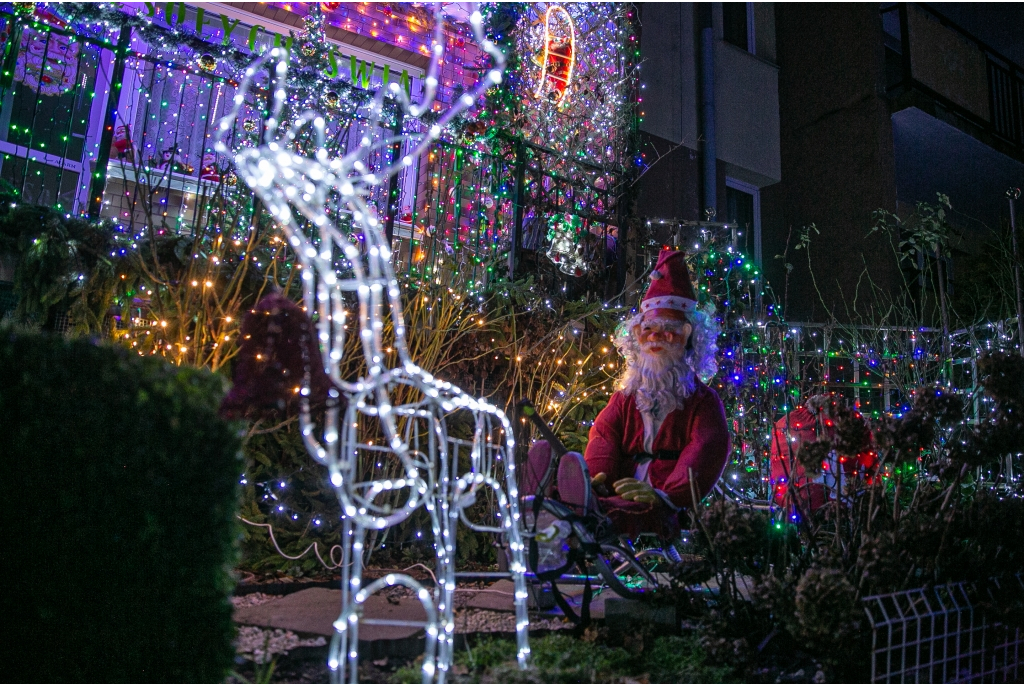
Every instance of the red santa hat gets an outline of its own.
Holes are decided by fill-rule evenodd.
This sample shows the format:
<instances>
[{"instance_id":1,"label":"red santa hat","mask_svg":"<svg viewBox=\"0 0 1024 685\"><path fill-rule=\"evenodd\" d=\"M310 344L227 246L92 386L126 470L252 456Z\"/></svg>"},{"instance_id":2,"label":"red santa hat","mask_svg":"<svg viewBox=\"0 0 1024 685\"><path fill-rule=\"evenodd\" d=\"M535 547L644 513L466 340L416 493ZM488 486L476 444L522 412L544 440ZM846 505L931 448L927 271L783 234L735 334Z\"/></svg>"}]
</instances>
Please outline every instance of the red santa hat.
<instances>
[{"instance_id":1,"label":"red santa hat","mask_svg":"<svg viewBox=\"0 0 1024 685\"><path fill-rule=\"evenodd\" d=\"M697 302L683 251L663 249L659 254L657 263L651 274L652 281L640 305L641 313L654 309L672 309L689 314L696 310Z\"/></svg>"}]
</instances>

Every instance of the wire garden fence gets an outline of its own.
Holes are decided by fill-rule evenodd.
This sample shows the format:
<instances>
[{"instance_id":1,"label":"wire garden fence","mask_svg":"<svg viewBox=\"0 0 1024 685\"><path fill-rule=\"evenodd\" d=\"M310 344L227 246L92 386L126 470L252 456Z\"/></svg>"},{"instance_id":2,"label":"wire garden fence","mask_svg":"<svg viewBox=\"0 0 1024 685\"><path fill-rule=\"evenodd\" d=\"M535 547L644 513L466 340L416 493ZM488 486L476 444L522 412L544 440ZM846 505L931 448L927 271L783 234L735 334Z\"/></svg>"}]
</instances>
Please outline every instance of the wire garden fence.
<instances>
[{"instance_id":1,"label":"wire garden fence","mask_svg":"<svg viewBox=\"0 0 1024 685\"><path fill-rule=\"evenodd\" d=\"M882 683L931 682L950 683L1003 683L1020 682L1024 672L1020 663L1024 638L1021 628L993 620L979 605L979 597L972 587L963 583L958 583L866 597L864 607L872 629L871 664L871 682ZM1005 588L995 583L996 594L1001 590L1024 590L1020 577L1008 581L1014 588ZM988 599L994 600L993 592L988 590Z\"/></svg>"}]
</instances>

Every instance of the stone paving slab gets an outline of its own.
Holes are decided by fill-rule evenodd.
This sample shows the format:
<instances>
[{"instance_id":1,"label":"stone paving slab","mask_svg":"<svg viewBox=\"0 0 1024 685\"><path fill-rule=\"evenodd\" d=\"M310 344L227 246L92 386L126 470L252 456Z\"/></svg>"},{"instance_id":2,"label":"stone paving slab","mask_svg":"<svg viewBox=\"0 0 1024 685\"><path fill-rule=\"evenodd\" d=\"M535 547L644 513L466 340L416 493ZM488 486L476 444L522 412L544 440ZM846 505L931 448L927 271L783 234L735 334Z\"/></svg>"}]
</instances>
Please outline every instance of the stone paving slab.
<instances>
[{"instance_id":1,"label":"stone paving slab","mask_svg":"<svg viewBox=\"0 0 1024 685\"><path fill-rule=\"evenodd\" d=\"M478 592L465 591L466 598L464 606L475 609L514 612L514 585L512 580L500 580ZM560 584L559 589L569 604L578 614L581 606L584 589L583 585ZM593 597L590 607L591 617L595 619L605 618L605 599L614 594L609 590L605 590ZM561 616L561 611L556 608L550 611L542 612L542 617Z\"/></svg>"},{"instance_id":2,"label":"stone paving slab","mask_svg":"<svg viewBox=\"0 0 1024 685\"><path fill-rule=\"evenodd\" d=\"M322 635L329 638L334 634L333 623L340 613L341 593L338 589L309 588L254 605L236 607L233 620L238 624L283 629L306 635ZM514 632L513 583L509 580L502 580L479 591L458 589L456 604L456 632ZM364 618L422 622L426 621L426 613L418 600L413 597L390 597L374 594L364 604ZM423 628L416 626L384 626L361 623L359 630L360 643L422 640ZM561 612L556 609L552 612L532 613L531 628L544 630L562 628ZM565 586L564 592L569 603L578 610L584 589L580 586ZM602 618L604 614L604 596L597 596L591 604L592 618Z\"/></svg>"},{"instance_id":3,"label":"stone paving slab","mask_svg":"<svg viewBox=\"0 0 1024 685\"><path fill-rule=\"evenodd\" d=\"M235 623L292 630L296 632L331 637L334 633L333 624L340 614L341 590L322 588L311 588L284 596L276 600L255 606L241 607L234 611ZM419 600L409 597L401 597L390 600L380 595L371 595L364 604L364 618L412 621L426 621L426 614ZM360 641L399 640L410 638L422 632L422 628L413 626L384 626L360 624Z\"/></svg>"},{"instance_id":4,"label":"stone paving slab","mask_svg":"<svg viewBox=\"0 0 1024 685\"><path fill-rule=\"evenodd\" d=\"M466 598L464 606L476 609L482 609L496 611L514 612L514 585L512 580L500 580L477 592L456 590L456 592Z\"/></svg>"}]
</instances>

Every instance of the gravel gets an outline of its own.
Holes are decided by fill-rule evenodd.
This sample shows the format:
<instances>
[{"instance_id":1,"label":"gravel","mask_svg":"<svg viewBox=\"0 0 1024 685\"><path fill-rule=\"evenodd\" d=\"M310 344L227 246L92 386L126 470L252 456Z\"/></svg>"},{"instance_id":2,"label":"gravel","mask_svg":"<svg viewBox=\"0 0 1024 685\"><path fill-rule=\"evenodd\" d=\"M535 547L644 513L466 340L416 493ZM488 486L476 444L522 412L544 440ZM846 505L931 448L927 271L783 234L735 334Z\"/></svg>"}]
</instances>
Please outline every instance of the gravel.
<instances>
[{"instance_id":1,"label":"gravel","mask_svg":"<svg viewBox=\"0 0 1024 685\"><path fill-rule=\"evenodd\" d=\"M303 638L288 630L263 628L256 626L240 626L235 648L240 657L259 664L267 663L278 655L286 655L290 650L300 647L325 647L328 641L323 636ZM455 629L457 633L515 633L516 619L515 613L467 607L467 603L475 592L496 592L500 594L509 594L501 591L489 590L482 586L477 588L459 588L455 596ZM280 600L284 596L259 592L230 598L235 608L257 606ZM558 630L571 629L574 624L563 618L541 618L532 614L530 621L530 630ZM402 586L396 586L382 590L379 594L396 604L400 599L414 596L414 592Z\"/></svg>"},{"instance_id":2,"label":"gravel","mask_svg":"<svg viewBox=\"0 0 1024 685\"><path fill-rule=\"evenodd\" d=\"M239 626L238 636L236 640L236 650L239 655L258 664L268 663L277 655L287 655L289 651L299 647L321 647L327 645L327 640L323 636L301 639L293 631L278 629L265 629L255 626Z\"/></svg>"},{"instance_id":3,"label":"gravel","mask_svg":"<svg viewBox=\"0 0 1024 685\"><path fill-rule=\"evenodd\" d=\"M239 596L235 596L231 598L233 604L236 609L245 607L262 605L279 599L284 595L274 595L257 592Z\"/></svg>"},{"instance_id":4,"label":"gravel","mask_svg":"<svg viewBox=\"0 0 1024 685\"><path fill-rule=\"evenodd\" d=\"M516 628L516 617L514 613L477 609L456 610L455 617L455 633L514 633ZM563 618L542 619L534 616L530 618L529 631L542 630L559 630L572 628L574 624Z\"/></svg>"}]
</instances>

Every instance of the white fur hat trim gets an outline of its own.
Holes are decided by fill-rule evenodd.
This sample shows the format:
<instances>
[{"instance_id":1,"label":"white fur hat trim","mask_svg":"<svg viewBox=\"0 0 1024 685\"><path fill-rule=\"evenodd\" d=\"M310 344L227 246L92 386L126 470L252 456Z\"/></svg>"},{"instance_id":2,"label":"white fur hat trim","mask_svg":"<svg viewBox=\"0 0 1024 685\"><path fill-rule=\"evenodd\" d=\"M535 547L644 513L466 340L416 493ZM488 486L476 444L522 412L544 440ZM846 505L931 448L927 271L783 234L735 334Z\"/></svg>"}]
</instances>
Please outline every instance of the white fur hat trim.
<instances>
[{"instance_id":1,"label":"white fur hat trim","mask_svg":"<svg viewBox=\"0 0 1024 685\"><path fill-rule=\"evenodd\" d=\"M654 309L671 309L688 313L695 311L697 306L697 302L688 298L677 296L660 296L646 299L642 301L640 308L642 313Z\"/></svg>"}]
</instances>

